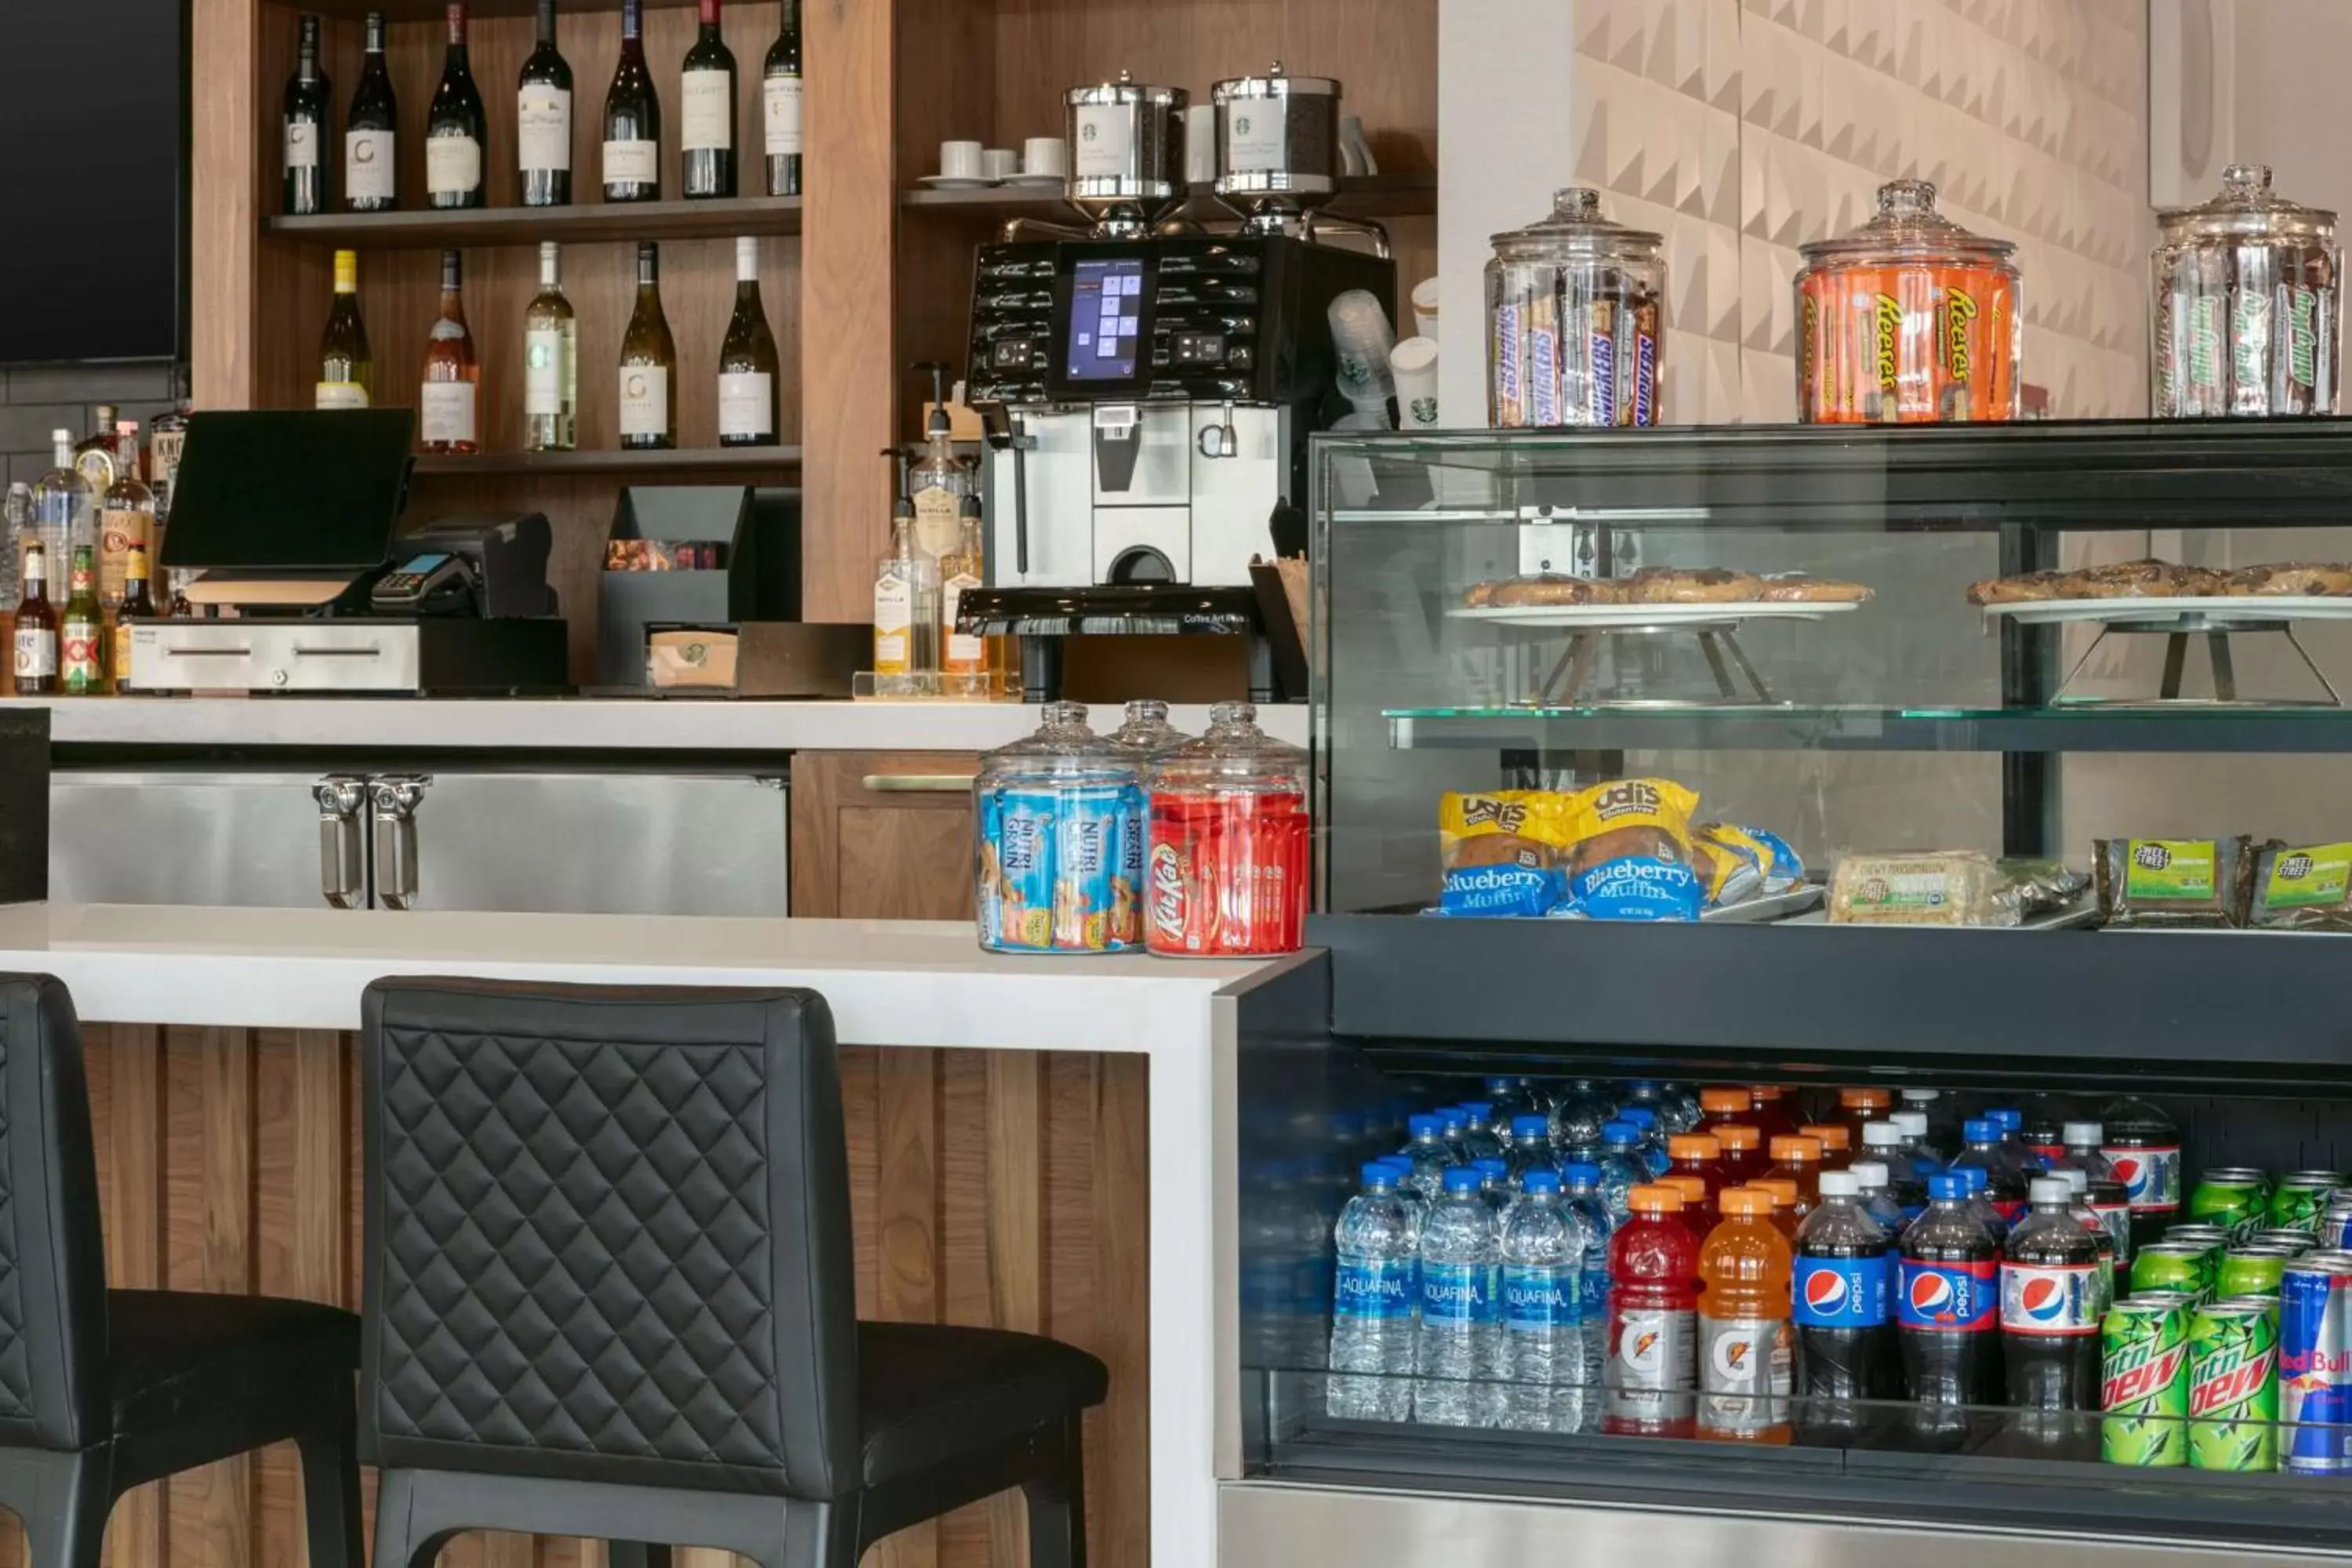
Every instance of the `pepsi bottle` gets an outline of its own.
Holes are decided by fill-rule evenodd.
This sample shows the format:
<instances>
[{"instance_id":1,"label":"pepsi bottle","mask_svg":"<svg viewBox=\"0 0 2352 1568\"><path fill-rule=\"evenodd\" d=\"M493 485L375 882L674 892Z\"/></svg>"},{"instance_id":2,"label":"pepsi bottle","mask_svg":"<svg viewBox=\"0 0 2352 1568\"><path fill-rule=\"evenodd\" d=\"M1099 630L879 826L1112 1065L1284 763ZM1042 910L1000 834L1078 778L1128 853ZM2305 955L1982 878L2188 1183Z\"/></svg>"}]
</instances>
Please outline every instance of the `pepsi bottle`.
<instances>
[{"instance_id":1,"label":"pepsi bottle","mask_svg":"<svg viewBox=\"0 0 2352 1568\"><path fill-rule=\"evenodd\" d=\"M1908 1397L1918 1403L1914 1426L1930 1436L1958 1436L1968 1430L1965 1406L1999 1404L2001 1393L1998 1245L1971 1206L1965 1174L1941 1172L1928 1179L1930 1208L1904 1233L1895 1292L1897 1335Z\"/></svg>"},{"instance_id":2,"label":"pepsi bottle","mask_svg":"<svg viewBox=\"0 0 2352 1568\"><path fill-rule=\"evenodd\" d=\"M1860 1205L1876 1225L1891 1237L1899 1237L1912 1216L1906 1215L1899 1205L1889 1194L1889 1169L1882 1160L1857 1160L1848 1170L1856 1179Z\"/></svg>"},{"instance_id":3,"label":"pepsi bottle","mask_svg":"<svg viewBox=\"0 0 2352 1568\"><path fill-rule=\"evenodd\" d=\"M1863 1159L1881 1162L1886 1172L1885 1190L1888 1197L1900 1208L1906 1225L1925 1211L1928 1201L1926 1180L1906 1151L1901 1130L1889 1121L1873 1121L1863 1124Z\"/></svg>"},{"instance_id":4,"label":"pepsi bottle","mask_svg":"<svg viewBox=\"0 0 2352 1568\"><path fill-rule=\"evenodd\" d=\"M1983 1119L1994 1124L1999 1150L2017 1173L2029 1179L2032 1174L2046 1168L2047 1159L2027 1147L2022 1136L2023 1112L2014 1109L2000 1108L1985 1110Z\"/></svg>"},{"instance_id":5,"label":"pepsi bottle","mask_svg":"<svg viewBox=\"0 0 2352 1568\"><path fill-rule=\"evenodd\" d=\"M1969 1119L1963 1125L1964 1148L1952 1163L1954 1170L1976 1166L1986 1171L1984 1197L2005 1228L2015 1225L2023 1215L2028 1203L2024 1181L2017 1167L2001 1148L1999 1125L1988 1118Z\"/></svg>"},{"instance_id":6,"label":"pepsi bottle","mask_svg":"<svg viewBox=\"0 0 2352 1568\"><path fill-rule=\"evenodd\" d=\"M1798 1426L1809 1430L1848 1435L1863 1424L1867 1413L1851 1402L1896 1398L1895 1364L1890 1314L1891 1238L1858 1203L1859 1184L1851 1172L1830 1172L1821 1177L1822 1203L1800 1226L1796 1237L1792 1292Z\"/></svg>"},{"instance_id":7,"label":"pepsi bottle","mask_svg":"<svg viewBox=\"0 0 2352 1568\"><path fill-rule=\"evenodd\" d=\"M2063 1152L2063 1129L2077 1114L2066 1097L2039 1093L2028 1099L2021 1107L2022 1120L2019 1131L2020 1140L2028 1151L2040 1158L2045 1169L2060 1159Z\"/></svg>"},{"instance_id":8,"label":"pepsi bottle","mask_svg":"<svg viewBox=\"0 0 2352 1568\"><path fill-rule=\"evenodd\" d=\"M1962 1178L1969 1207L1998 1246L2007 1237L2010 1226L1995 1209L1985 1194L1989 1172L1981 1165L1956 1166L1951 1173Z\"/></svg>"},{"instance_id":9,"label":"pepsi bottle","mask_svg":"<svg viewBox=\"0 0 2352 1568\"><path fill-rule=\"evenodd\" d=\"M2109 1103L2102 1113L2104 1138L2100 1152L2112 1167L2114 1177L2125 1184L2130 1207L2130 1251L2134 1251L2160 1237L2165 1229L2178 1219L2183 1197L2180 1138L2177 1127L2163 1110L2142 1099L2127 1098Z\"/></svg>"},{"instance_id":10,"label":"pepsi bottle","mask_svg":"<svg viewBox=\"0 0 2352 1568\"><path fill-rule=\"evenodd\" d=\"M2000 1268L2002 1339L2008 1403L2027 1412L2018 1425L2026 1435L2048 1442L2096 1441L2096 1424L2073 1413L2100 1410L2103 1396L2097 1244L2074 1215L2072 1184L2062 1176L2042 1176L2032 1183L2030 1214L2011 1233Z\"/></svg>"}]
</instances>

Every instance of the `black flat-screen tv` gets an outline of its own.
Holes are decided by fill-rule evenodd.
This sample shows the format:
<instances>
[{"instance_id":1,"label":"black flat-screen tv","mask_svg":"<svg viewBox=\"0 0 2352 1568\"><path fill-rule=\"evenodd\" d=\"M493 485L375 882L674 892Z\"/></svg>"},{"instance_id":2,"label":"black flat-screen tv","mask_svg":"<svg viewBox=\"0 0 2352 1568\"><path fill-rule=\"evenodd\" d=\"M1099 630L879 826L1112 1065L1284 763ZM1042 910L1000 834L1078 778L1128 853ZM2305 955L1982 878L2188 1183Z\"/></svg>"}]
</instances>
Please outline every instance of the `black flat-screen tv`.
<instances>
[{"instance_id":1,"label":"black flat-screen tv","mask_svg":"<svg viewBox=\"0 0 2352 1568\"><path fill-rule=\"evenodd\" d=\"M0 363L185 357L185 308L188 0L0 0Z\"/></svg>"}]
</instances>

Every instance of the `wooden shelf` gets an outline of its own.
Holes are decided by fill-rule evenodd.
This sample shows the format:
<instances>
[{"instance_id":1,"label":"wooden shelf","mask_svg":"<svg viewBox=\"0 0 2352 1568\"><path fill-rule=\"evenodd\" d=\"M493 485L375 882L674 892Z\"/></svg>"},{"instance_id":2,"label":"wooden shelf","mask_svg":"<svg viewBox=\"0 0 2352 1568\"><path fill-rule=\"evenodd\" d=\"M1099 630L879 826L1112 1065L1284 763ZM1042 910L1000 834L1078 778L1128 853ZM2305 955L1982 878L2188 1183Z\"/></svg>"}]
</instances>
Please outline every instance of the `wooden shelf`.
<instances>
[{"instance_id":1,"label":"wooden shelf","mask_svg":"<svg viewBox=\"0 0 2352 1568\"><path fill-rule=\"evenodd\" d=\"M901 192L900 205L927 213L970 217L999 222L1021 216L1071 223L1081 221L1055 186L999 185L948 189L919 187ZM1380 218L1427 216L1436 213L1437 180L1434 173L1353 177L1344 181L1340 194L1324 211L1340 217ZM1233 220L1232 213L1217 201L1210 185L1195 184L1182 215L1196 221Z\"/></svg>"},{"instance_id":2,"label":"wooden shelf","mask_svg":"<svg viewBox=\"0 0 2352 1568\"><path fill-rule=\"evenodd\" d=\"M583 475L690 472L718 473L773 472L800 467L803 448L793 446L658 450L583 450L569 452L495 452L468 455L422 454L415 459L415 472L421 476Z\"/></svg>"},{"instance_id":3,"label":"wooden shelf","mask_svg":"<svg viewBox=\"0 0 2352 1568\"><path fill-rule=\"evenodd\" d=\"M555 208L499 207L449 211L433 209L374 214L338 213L302 217L271 216L264 220L266 234L350 248L426 248L536 245L550 240L567 243L710 238L799 234L801 226L802 197L756 197L634 204L592 203Z\"/></svg>"},{"instance_id":4,"label":"wooden shelf","mask_svg":"<svg viewBox=\"0 0 2352 1568\"><path fill-rule=\"evenodd\" d=\"M279 0L289 9L334 18L359 21L372 11L380 11L393 23L441 20L446 11L446 0ZM472 0L468 10L473 17L531 16L535 10L533 0ZM563 13L616 13L622 8L620 0L563 0ZM692 8L697 0L642 0L646 9Z\"/></svg>"}]
</instances>

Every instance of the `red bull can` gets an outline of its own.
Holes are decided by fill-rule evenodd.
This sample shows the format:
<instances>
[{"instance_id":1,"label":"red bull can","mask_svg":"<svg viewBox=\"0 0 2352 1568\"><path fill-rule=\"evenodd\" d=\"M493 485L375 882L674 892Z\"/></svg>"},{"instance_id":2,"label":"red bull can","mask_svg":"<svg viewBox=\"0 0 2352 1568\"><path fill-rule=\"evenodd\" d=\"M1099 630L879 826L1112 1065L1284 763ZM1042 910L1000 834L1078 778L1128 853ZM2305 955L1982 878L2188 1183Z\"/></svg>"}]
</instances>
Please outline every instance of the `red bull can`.
<instances>
[{"instance_id":1,"label":"red bull can","mask_svg":"<svg viewBox=\"0 0 2352 1568\"><path fill-rule=\"evenodd\" d=\"M2315 1252L2292 1260L2284 1274L2280 1297L2279 1418L2289 1426L2284 1468L2297 1474L2352 1474L2352 1252Z\"/></svg>"},{"instance_id":2,"label":"red bull can","mask_svg":"<svg viewBox=\"0 0 2352 1568\"><path fill-rule=\"evenodd\" d=\"M2250 1244L2286 1247L2296 1255L2327 1247L2333 1245L2320 1241L2310 1233L2298 1230L2266 1229L2255 1232L2250 1239Z\"/></svg>"},{"instance_id":3,"label":"red bull can","mask_svg":"<svg viewBox=\"0 0 2352 1568\"><path fill-rule=\"evenodd\" d=\"M2352 1191L2339 1191L2328 1194L2316 1234L2317 1246L2328 1248L2343 1248L2352 1244Z\"/></svg>"}]
</instances>

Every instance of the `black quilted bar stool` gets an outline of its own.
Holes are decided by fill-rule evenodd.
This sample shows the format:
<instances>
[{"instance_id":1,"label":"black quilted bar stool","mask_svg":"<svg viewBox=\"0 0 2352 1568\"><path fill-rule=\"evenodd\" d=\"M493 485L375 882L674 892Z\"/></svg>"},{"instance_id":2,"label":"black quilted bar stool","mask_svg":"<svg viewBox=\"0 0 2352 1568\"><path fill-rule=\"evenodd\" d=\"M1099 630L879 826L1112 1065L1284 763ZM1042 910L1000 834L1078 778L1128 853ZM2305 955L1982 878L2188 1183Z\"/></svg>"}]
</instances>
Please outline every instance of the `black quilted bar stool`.
<instances>
[{"instance_id":1,"label":"black quilted bar stool","mask_svg":"<svg viewBox=\"0 0 2352 1568\"><path fill-rule=\"evenodd\" d=\"M606 1539L622 1564L659 1560L643 1542L727 1548L772 1568L851 1568L867 1545L897 1530L1015 1486L1026 1493L1034 1568L1084 1568L1080 1413L1105 1398L1108 1373L1097 1358L1044 1338L986 1329L858 1322L855 1318L846 1147L832 1020L823 998L809 991L537 987L419 979L378 981L364 997L366 1268L362 1447L383 1469L374 1568L423 1568L454 1532L484 1528Z\"/></svg>"},{"instance_id":2,"label":"black quilted bar stool","mask_svg":"<svg viewBox=\"0 0 2352 1568\"><path fill-rule=\"evenodd\" d=\"M68 989L52 976L0 975L0 1504L24 1521L32 1568L98 1568L104 1526L115 1499L135 1486L281 1440L299 1443L311 1568L362 1568L354 1392L360 1352L360 1319L341 1310L297 1300L153 1290L110 1290L106 1285L89 1110L78 1022Z\"/></svg>"}]
</instances>

